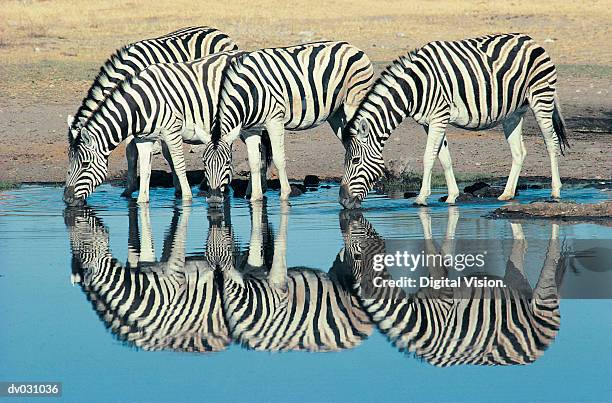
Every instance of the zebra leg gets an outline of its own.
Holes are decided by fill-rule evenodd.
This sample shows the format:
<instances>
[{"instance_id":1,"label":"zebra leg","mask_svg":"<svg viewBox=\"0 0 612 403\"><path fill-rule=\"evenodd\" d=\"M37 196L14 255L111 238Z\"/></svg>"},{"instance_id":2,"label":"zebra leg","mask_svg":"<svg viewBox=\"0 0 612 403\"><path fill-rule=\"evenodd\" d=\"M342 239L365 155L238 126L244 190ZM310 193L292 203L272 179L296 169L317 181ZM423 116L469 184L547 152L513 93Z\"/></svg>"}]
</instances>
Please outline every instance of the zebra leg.
<instances>
[{"instance_id":1,"label":"zebra leg","mask_svg":"<svg viewBox=\"0 0 612 403\"><path fill-rule=\"evenodd\" d=\"M175 197L179 197L181 194L181 188L179 180L176 174L174 166L171 155L167 146L164 142L161 142L161 148L162 154L169 165L171 169L171 171L173 178L173 184L175 188Z\"/></svg>"},{"instance_id":2,"label":"zebra leg","mask_svg":"<svg viewBox=\"0 0 612 403\"><path fill-rule=\"evenodd\" d=\"M272 264L268 277L268 282L274 287L283 291L287 291L287 270L286 255L287 233L289 210L289 206L287 202L281 202L280 215L280 221L278 235L274 241L274 250Z\"/></svg>"},{"instance_id":3,"label":"zebra leg","mask_svg":"<svg viewBox=\"0 0 612 403\"><path fill-rule=\"evenodd\" d=\"M448 143L446 139L444 139L439 153L438 154L438 158L443 168L448 192L446 203L450 204L454 204L456 199L459 195L459 190L454 174L452 166L452 161L449 150Z\"/></svg>"},{"instance_id":4,"label":"zebra leg","mask_svg":"<svg viewBox=\"0 0 612 403\"><path fill-rule=\"evenodd\" d=\"M429 126L427 142L426 148L423 159L423 174L422 185L419 194L415 200L414 204L423 206L427 206L427 199L431 192L431 176L434 163L440 149L445 133L446 121L444 124L432 125Z\"/></svg>"},{"instance_id":5,"label":"zebra leg","mask_svg":"<svg viewBox=\"0 0 612 403\"><path fill-rule=\"evenodd\" d=\"M251 195L250 200L252 202L263 200L262 179L261 175L262 165L260 147L261 141L261 137L258 135L251 135L244 140L247 147L248 158L250 170Z\"/></svg>"},{"instance_id":6,"label":"zebra leg","mask_svg":"<svg viewBox=\"0 0 612 403\"><path fill-rule=\"evenodd\" d=\"M136 208L130 207L128 211L129 216L128 233L128 240L127 261L129 266L133 268L137 267L138 262L140 259L140 252L141 248L140 239L138 219L138 213Z\"/></svg>"},{"instance_id":7,"label":"zebra leg","mask_svg":"<svg viewBox=\"0 0 612 403\"><path fill-rule=\"evenodd\" d=\"M251 266L256 267L260 267L264 266L264 252L263 229L263 203L253 203L251 211L251 230L248 255L247 263Z\"/></svg>"},{"instance_id":8,"label":"zebra leg","mask_svg":"<svg viewBox=\"0 0 612 403\"><path fill-rule=\"evenodd\" d=\"M522 167L526 154L526 149L524 145L522 134L523 117L522 114L514 114L507 118L503 123L504 132L512 154L512 164L509 176L503 193L498 198L498 200L509 200L513 198L515 194L516 188Z\"/></svg>"},{"instance_id":9,"label":"zebra leg","mask_svg":"<svg viewBox=\"0 0 612 403\"><path fill-rule=\"evenodd\" d=\"M288 200L291 189L286 170L286 165L284 143L284 126L282 122L276 121L267 124L266 129L269 134L272 150L272 155L273 161L278 171L279 180L281 185L280 198L282 200Z\"/></svg>"},{"instance_id":10,"label":"zebra leg","mask_svg":"<svg viewBox=\"0 0 612 403\"><path fill-rule=\"evenodd\" d=\"M149 207L146 205L139 208L140 219L142 230L141 232L142 236L140 245L141 245L139 261L140 262L150 263L155 261L155 252L152 234L151 224L149 211Z\"/></svg>"},{"instance_id":11,"label":"zebra leg","mask_svg":"<svg viewBox=\"0 0 612 403\"><path fill-rule=\"evenodd\" d=\"M551 197L556 199L560 197L560 191L562 186L560 178L557 158L561 151L558 139L554 129L552 115L552 110L544 110L537 105L533 110L538 124L543 135L549 156L550 160L552 182L551 185Z\"/></svg>"},{"instance_id":12,"label":"zebra leg","mask_svg":"<svg viewBox=\"0 0 612 403\"><path fill-rule=\"evenodd\" d=\"M138 152L136 144L133 136L129 136L126 141L126 146L125 153L126 151L127 169L126 188L120 196L130 198L132 193L137 190L137 174L136 176L138 161Z\"/></svg>"},{"instance_id":13,"label":"zebra leg","mask_svg":"<svg viewBox=\"0 0 612 403\"><path fill-rule=\"evenodd\" d=\"M178 177L183 202L190 202L192 199L191 189L186 176L186 168L181 131L176 131L166 135L165 135L163 140L167 145L175 172Z\"/></svg>"},{"instance_id":14,"label":"zebra leg","mask_svg":"<svg viewBox=\"0 0 612 403\"><path fill-rule=\"evenodd\" d=\"M139 193L137 201L139 203L149 203L149 192L151 169L151 153L153 146L153 142L147 141L138 141L136 144L138 152L140 178Z\"/></svg>"}]
</instances>

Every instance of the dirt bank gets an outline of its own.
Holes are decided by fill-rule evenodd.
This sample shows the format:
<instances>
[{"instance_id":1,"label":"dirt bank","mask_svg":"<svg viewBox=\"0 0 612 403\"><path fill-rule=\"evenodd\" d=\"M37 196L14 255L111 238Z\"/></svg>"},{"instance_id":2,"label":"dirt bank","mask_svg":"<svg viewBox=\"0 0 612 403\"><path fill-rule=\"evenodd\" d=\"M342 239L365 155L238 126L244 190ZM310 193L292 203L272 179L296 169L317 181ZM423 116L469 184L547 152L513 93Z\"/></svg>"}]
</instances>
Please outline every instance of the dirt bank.
<instances>
[{"instance_id":1,"label":"dirt bank","mask_svg":"<svg viewBox=\"0 0 612 403\"><path fill-rule=\"evenodd\" d=\"M432 40L461 38L493 32L527 32L544 46L558 66L560 97L570 132L569 139L572 147L560 162L561 176L568 178L610 179L612 164L612 49L609 45L612 11L606 2L566 2L550 7L550 3L543 0L493 4L478 2L365 2L314 4L300 14L284 3L270 0L255 3L243 1L230 2L222 7L204 7L191 2L161 2L154 8L138 2L128 5L105 1L79 4L79 13L70 12L75 5L65 0L53 2L6 2L2 8L0 22L0 181L64 181L66 168L66 114L74 114L99 66L116 47L128 42L165 33L182 26L208 24L228 32L245 49L283 45L323 39L345 39L364 49L379 69L400 54ZM473 133L450 128L448 136L456 172L507 176L511 164L510 153L500 129ZM325 125L310 131L290 134L286 141L289 175L297 180L311 173L326 178L342 176L343 148ZM385 150L386 160L391 164L420 172L426 139L422 129L408 119L393 135ZM527 157L523 170L524 176L549 176L549 164L543 141L530 114L525 127ZM110 159L110 178L122 178L126 165L121 146ZM244 145L236 144L236 170L248 170ZM187 154L189 170L200 168L199 154ZM164 160L156 156L153 168L166 169ZM125 15L139 15L138 25L125 19Z\"/></svg>"}]
</instances>

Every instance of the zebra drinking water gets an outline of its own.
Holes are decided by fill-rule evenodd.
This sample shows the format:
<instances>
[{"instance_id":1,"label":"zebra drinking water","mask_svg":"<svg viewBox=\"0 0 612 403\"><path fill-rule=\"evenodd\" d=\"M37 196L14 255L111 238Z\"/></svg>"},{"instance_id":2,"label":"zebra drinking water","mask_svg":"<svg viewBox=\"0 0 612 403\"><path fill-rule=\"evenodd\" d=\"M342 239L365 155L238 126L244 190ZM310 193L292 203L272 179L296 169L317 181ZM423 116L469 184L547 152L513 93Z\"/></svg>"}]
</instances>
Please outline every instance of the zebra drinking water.
<instances>
[{"instance_id":1,"label":"zebra drinking water","mask_svg":"<svg viewBox=\"0 0 612 403\"><path fill-rule=\"evenodd\" d=\"M126 79L113 90L83 124L77 137L70 136L69 168L63 200L70 205L82 205L91 192L104 180L107 174L109 155L120 143L131 136L135 136L141 159L141 176L138 203L149 202L149 185L150 169L142 170L143 167L149 167L152 143L159 139L165 145L162 149L178 180L184 201L191 201L192 195L187 179L182 143L202 144L210 141L210 128L216 115L217 101L223 71L231 60L240 56L240 51L218 53L192 62L155 64ZM248 137L246 141L251 157L260 161L260 135Z\"/></svg>"},{"instance_id":2,"label":"zebra drinking water","mask_svg":"<svg viewBox=\"0 0 612 403\"><path fill-rule=\"evenodd\" d=\"M233 62L224 75L219 104L217 123L214 130L212 141L205 148L203 159L207 166L206 175L211 191L208 202L219 203L232 178L232 144L242 129L265 128L269 134L272 150L272 156L281 184L281 199L286 201L291 191L285 167L284 130L303 130L316 127L327 120L340 138L341 128L352 116L373 81L373 71L371 63L365 53L345 42L318 42L283 48L271 48L248 53ZM263 196L257 173L260 169L258 159L253 159L249 152L249 161L253 186L251 201L260 200Z\"/></svg>"},{"instance_id":3,"label":"zebra drinking water","mask_svg":"<svg viewBox=\"0 0 612 403\"><path fill-rule=\"evenodd\" d=\"M396 60L381 74L345 129L343 134L346 145L345 169L338 201L346 208L358 207L384 169L383 148L391 133L408 115L427 130L427 144L424 156L424 170L421 190L415 202L424 206L430 193L431 170L437 155L443 167L449 194L446 202L453 204L459 192L452 169L452 163L445 134L448 124L471 130L487 129L501 123L512 154L512 165L506 186L499 200L508 200L514 196L520 172L526 153L522 138L523 115L529 107L533 112L544 138L550 159L552 179L552 198L560 197L561 183L558 168L557 156L568 144L556 92L556 70L545 50L528 36L521 34L502 34L449 42L432 42Z\"/></svg>"},{"instance_id":4,"label":"zebra drinking water","mask_svg":"<svg viewBox=\"0 0 612 403\"><path fill-rule=\"evenodd\" d=\"M125 46L118 50L104 63L82 102L75 116L68 115L67 120L70 138L75 139L79 134L83 124L103 102L106 96L127 77L136 74L148 66L156 63L175 62L186 62L220 52L237 50L237 45L224 33L214 28L204 26L184 28L156 38L139 41ZM138 159L138 152L132 136L126 140L127 176L127 184L123 196L129 196L137 189L136 178L136 171ZM141 160L141 171L149 172L150 168L150 155ZM155 154L160 152L159 142L155 142L155 146L148 152Z\"/></svg>"}]
</instances>

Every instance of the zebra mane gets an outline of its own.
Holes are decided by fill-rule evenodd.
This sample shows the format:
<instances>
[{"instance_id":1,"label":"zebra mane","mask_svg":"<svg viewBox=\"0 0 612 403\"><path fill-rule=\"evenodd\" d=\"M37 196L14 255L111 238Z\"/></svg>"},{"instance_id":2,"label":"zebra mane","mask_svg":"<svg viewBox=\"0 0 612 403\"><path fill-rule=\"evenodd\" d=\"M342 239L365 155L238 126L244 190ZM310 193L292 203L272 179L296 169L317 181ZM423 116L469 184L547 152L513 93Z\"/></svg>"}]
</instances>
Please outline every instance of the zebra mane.
<instances>
[{"instance_id":1,"label":"zebra mane","mask_svg":"<svg viewBox=\"0 0 612 403\"><path fill-rule=\"evenodd\" d=\"M162 36L128 44L116 50L104 63L99 70L90 87L86 96L83 100L75 115L72 123L69 129L77 129L78 118L85 117L83 112L89 108L93 113L104 100L105 96L103 90L107 85L115 87L110 80L110 73L114 67L124 61L126 56L131 48L138 45L142 42L160 40L168 40L179 37L194 31L201 30L208 34L214 31L219 31L215 28L206 26L192 26L183 28Z\"/></svg>"},{"instance_id":2,"label":"zebra mane","mask_svg":"<svg viewBox=\"0 0 612 403\"><path fill-rule=\"evenodd\" d=\"M236 68L240 66L245 58L248 54L248 51L238 55L234 58L228 61L228 62L221 73L222 80L221 78L220 86L217 111L212 124L211 131L211 138L212 144L216 146L221 139L221 93L223 92L225 80L227 80L230 69L235 71Z\"/></svg>"},{"instance_id":3,"label":"zebra mane","mask_svg":"<svg viewBox=\"0 0 612 403\"><path fill-rule=\"evenodd\" d=\"M114 54L109 57L99 70L94 80L76 113L72 122L71 129L77 129L77 124L80 117L84 117L84 111L89 107L93 113L104 101L104 100L108 94L104 94L103 90L110 82L110 73L115 66L120 62L124 60L124 58L133 44L128 44L116 50Z\"/></svg>"},{"instance_id":4,"label":"zebra mane","mask_svg":"<svg viewBox=\"0 0 612 403\"><path fill-rule=\"evenodd\" d=\"M362 106L368 100L370 96L378 93L378 85L386 86L385 80L396 75L396 69L406 70L410 64L415 61L418 56L417 54L420 48L416 48L404 55L402 55L395 59L388 65L385 68L374 82L366 94L361 103ZM348 140L349 132L348 128L354 127L359 116L359 113L355 113L347 123L345 127L348 130L343 130L343 141Z\"/></svg>"},{"instance_id":5,"label":"zebra mane","mask_svg":"<svg viewBox=\"0 0 612 403\"><path fill-rule=\"evenodd\" d=\"M115 86L111 91L107 93L92 112L86 119L82 124L81 128L86 128L90 122L95 120L97 116L101 111L103 106L110 100L115 99L118 94L123 94L126 88L131 87L136 77L136 76L129 75L122 81ZM76 138L72 138L71 134L68 135L70 144L70 149L75 149L80 143L82 139L81 131L80 130Z\"/></svg>"}]
</instances>

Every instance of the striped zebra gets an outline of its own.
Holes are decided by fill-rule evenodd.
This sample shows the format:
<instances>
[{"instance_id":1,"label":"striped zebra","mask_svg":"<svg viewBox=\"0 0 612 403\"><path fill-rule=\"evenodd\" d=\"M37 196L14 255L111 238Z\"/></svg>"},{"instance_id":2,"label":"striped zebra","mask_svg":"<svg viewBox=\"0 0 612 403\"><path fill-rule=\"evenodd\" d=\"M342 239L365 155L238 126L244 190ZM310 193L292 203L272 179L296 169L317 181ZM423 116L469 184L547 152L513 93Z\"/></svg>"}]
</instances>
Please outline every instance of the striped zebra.
<instances>
[{"instance_id":1,"label":"striped zebra","mask_svg":"<svg viewBox=\"0 0 612 403\"><path fill-rule=\"evenodd\" d=\"M545 50L525 34L502 34L449 42L432 42L396 60L381 74L345 129L343 134L346 147L345 168L338 201L346 208L358 207L375 182L384 172L383 148L391 133L408 115L424 127L428 135L423 165L424 171L421 190L414 203L425 206L430 192L431 169L437 155L443 167L449 194L446 202L453 204L459 192L452 169L452 164L445 133L448 124L470 130L487 129L501 123L512 154L512 166L506 186L499 200L509 200L514 196L520 172L526 153L522 137L523 114L530 108L533 112L544 138L550 159L552 175L552 198L560 197L561 182L559 177L557 156L568 144L556 92L556 70Z\"/></svg>"},{"instance_id":2,"label":"striped zebra","mask_svg":"<svg viewBox=\"0 0 612 403\"><path fill-rule=\"evenodd\" d=\"M219 102L217 124L214 128L212 141L206 145L202 159L207 163L206 175L211 191L208 200L211 204L222 202L224 192L232 179L231 158L231 145L244 128L265 128L270 138L273 158L281 184L281 199L286 200L291 192L285 167L284 130L305 130L329 122L334 132L340 137L342 127L352 116L373 81L373 68L366 54L345 42L318 42L283 48L270 48L248 53L237 59L229 66L224 76ZM260 182L253 181L252 201L263 199ZM258 160L253 161L248 154L252 178L258 178Z\"/></svg>"},{"instance_id":3,"label":"striped zebra","mask_svg":"<svg viewBox=\"0 0 612 403\"><path fill-rule=\"evenodd\" d=\"M77 137L70 137L69 159L70 163L63 200L69 205L83 205L87 196L106 178L108 167L108 157L118 144L131 136L135 137L141 160L141 167L150 165L150 149L154 141L161 140L164 145L162 149L171 163L171 167L178 179L184 201L190 201L193 197L187 180L183 149L183 143L202 144L210 141L210 128L215 117L222 73L231 59L241 56L240 51L218 53L192 62L176 63L162 63L149 66L135 75L128 77L113 90L83 124ZM138 203L149 202L149 189L150 169L141 173ZM246 141L250 156L260 158L261 136L249 136Z\"/></svg>"},{"instance_id":4,"label":"striped zebra","mask_svg":"<svg viewBox=\"0 0 612 403\"><path fill-rule=\"evenodd\" d=\"M237 45L224 33L214 28L204 26L184 28L159 37L140 41L125 46L117 51L104 63L82 102L75 116L68 115L67 120L69 131L69 137L74 138L78 137L82 125L102 103L108 94L127 77L136 74L148 66L157 63L192 61L214 53L237 50ZM137 189L136 178L136 172L138 157L137 149L132 136L126 140L126 156L128 165L127 176L127 185L123 195L128 197ZM154 148L150 152L155 154L160 152L157 141ZM150 166L143 166L140 170L150 170ZM144 160L142 165L146 165L149 158Z\"/></svg>"},{"instance_id":5,"label":"striped zebra","mask_svg":"<svg viewBox=\"0 0 612 403\"><path fill-rule=\"evenodd\" d=\"M108 233L102 222L91 209L78 210L66 209L65 220L70 232L72 255L72 281L79 284L101 320L119 340L142 349L151 351L160 350L202 352L215 352L224 350L231 342L222 312L221 296L215 281L213 272L202 258L185 258L185 244L189 213L188 207L181 211L176 209L165 241L161 260L156 262L147 207L140 208L142 237L139 236L137 209L131 207L128 248L128 262L123 266L110 252Z\"/></svg>"},{"instance_id":6,"label":"striped zebra","mask_svg":"<svg viewBox=\"0 0 612 403\"><path fill-rule=\"evenodd\" d=\"M375 278L388 279L391 275L385 270L376 273L372 268L372 257L377 253L385 253L385 242L359 212L348 215L341 215L341 226L345 240L344 258L348 263L348 269L355 282L354 289L359 293L362 304L380 331L401 351L412 353L433 365L442 367L462 364L477 365L521 365L531 363L538 359L555 339L560 325L558 279L562 275L557 225L553 225L553 230L539 280L533 292L525 277L523 266L526 244L519 226L513 224L514 244L506 267L505 282L508 288L478 288L444 289L422 288L415 294L407 296L402 288L382 287L376 288L373 284ZM439 253L431 239L431 231L424 226L426 253ZM450 267L430 266L430 275L437 278L446 274ZM445 243L452 240L455 235L448 231ZM456 226L456 219L451 219L448 226Z\"/></svg>"},{"instance_id":7,"label":"striped zebra","mask_svg":"<svg viewBox=\"0 0 612 403\"><path fill-rule=\"evenodd\" d=\"M371 334L372 325L355 296L339 281L333 276L318 270L301 267L287 268L286 257L287 230L289 208L285 203L281 209L280 226L276 239L268 235L267 217L263 213L262 203L254 203L252 207L252 220L250 244L247 261L232 261L233 239L231 227L212 225L207 244L207 256L216 263L222 295L225 318L234 341L249 349L264 351L304 351L317 352L336 351L356 347ZM266 251L273 248L271 261L266 258Z\"/></svg>"}]
</instances>

